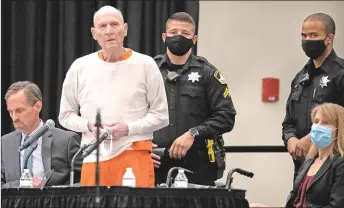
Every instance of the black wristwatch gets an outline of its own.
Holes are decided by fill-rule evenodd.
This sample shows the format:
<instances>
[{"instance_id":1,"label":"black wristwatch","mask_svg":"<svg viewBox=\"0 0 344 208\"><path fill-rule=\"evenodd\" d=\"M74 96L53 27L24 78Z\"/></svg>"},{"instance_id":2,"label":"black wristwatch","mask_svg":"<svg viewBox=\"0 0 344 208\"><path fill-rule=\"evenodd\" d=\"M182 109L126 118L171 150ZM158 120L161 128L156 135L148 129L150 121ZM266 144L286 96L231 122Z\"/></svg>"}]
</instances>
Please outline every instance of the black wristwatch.
<instances>
[{"instance_id":1,"label":"black wristwatch","mask_svg":"<svg viewBox=\"0 0 344 208\"><path fill-rule=\"evenodd\" d=\"M195 138L200 135L199 134L199 133L197 129L196 128L192 128L190 129L189 130L190 134Z\"/></svg>"}]
</instances>

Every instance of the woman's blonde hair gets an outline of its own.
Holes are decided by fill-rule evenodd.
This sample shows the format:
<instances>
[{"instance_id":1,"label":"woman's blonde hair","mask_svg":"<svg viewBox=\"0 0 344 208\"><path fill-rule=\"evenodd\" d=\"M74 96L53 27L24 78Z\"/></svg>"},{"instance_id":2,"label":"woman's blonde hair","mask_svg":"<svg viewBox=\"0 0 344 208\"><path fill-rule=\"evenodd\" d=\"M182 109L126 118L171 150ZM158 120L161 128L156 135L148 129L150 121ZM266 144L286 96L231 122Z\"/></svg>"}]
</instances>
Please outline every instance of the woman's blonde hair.
<instances>
[{"instance_id":1,"label":"woman's blonde hair","mask_svg":"<svg viewBox=\"0 0 344 208\"><path fill-rule=\"evenodd\" d=\"M324 118L328 124L333 125L336 129L337 133L337 137L336 138L333 142L331 148L331 156L337 155L338 153L342 157L344 157L344 108L341 106L336 104L330 103L325 103L323 104L318 105L312 110L311 117L312 121L314 124L314 120L317 113L321 113ZM310 149L307 156L308 157L316 156L318 153L317 149L314 144L313 144Z\"/></svg>"}]
</instances>

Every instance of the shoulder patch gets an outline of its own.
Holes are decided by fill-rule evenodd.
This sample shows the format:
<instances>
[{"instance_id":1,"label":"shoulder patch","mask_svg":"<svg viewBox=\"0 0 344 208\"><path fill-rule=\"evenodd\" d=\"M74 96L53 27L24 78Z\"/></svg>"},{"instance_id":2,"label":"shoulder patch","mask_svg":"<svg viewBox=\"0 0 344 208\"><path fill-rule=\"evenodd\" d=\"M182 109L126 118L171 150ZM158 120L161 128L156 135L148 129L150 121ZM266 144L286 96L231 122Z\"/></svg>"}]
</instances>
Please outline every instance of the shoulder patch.
<instances>
[{"instance_id":1,"label":"shoulder patch","mask_svg":"<svg viewBox=\"0 0 344 208\"><path fill-rule=\"evenodd\" d=\"M223 76L220 72L221 71L217 70L214 72L214 77L222 84L226 84L225 78Z\"/></svg>"}]
</instances>

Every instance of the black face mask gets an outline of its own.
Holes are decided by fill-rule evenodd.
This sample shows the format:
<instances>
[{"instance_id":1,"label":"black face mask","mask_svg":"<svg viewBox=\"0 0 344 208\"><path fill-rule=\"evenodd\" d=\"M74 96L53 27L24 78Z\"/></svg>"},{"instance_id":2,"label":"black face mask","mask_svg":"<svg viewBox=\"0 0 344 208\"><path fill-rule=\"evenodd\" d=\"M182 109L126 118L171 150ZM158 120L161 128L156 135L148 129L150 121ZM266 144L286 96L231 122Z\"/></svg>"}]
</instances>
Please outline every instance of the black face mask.
<instances>
[{"instance_id":1,"label":"black face mask","mask_svg":"<svg viewBox=\"0 0 344 208\"><path fill-rule=\"evenodd\" d=\"M304 51L307 56L313 59L316 59L321 56L324 52L326 48L325 41L326 37L324 40L302 40L302 47Z\"/></svg>"},{"instance_id":2,"label":"black face mask","mask_svg":"<svg viewBox=\"0 0 344 208\"><path fill-rule=\"evenodd\" d=\"M181 35L175 35L177 36L170 37L166 37L165 41L165 45L166 45L171 53L177 56L182 56L186 54L190 49L193 45L193 41L192 39L188 39Z\"/></svg>"}]
</instances>

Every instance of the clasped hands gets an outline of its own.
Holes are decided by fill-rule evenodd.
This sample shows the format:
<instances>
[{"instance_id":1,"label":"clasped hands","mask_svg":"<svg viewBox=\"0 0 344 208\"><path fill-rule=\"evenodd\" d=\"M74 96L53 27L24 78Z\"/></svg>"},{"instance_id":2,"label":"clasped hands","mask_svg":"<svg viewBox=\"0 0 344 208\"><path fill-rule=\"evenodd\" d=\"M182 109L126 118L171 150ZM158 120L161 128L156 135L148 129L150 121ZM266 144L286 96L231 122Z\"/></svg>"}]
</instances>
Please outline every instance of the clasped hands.
<instances>
[{"instance_id":1,"label":"clasped hands","mask_svg":"<svg viewBox=\"0 0 344 208\"><path fill-rule=\"evenodd\" d=\"M107 128L111 128L112 132L112 139L118 140L119 139L123 137L128 135L129 131L127 123L120 121L121 122L103 123L100 128L103 129L107 127ZM89 121L88 123L88 127L89 129L94 135L96 138L96 132L97 128L93 123ZM107 142L111 139L110 136L103 142Z\"/></svg>"},{"instance_id":2,"label":"clasped hands","mask_svg":"<svg viewBox=\"0 0 344 208\"><path fill-rule=\"evenodd\" d=\"M175 140L172 145L170 149L169 154L170 158L180 159L183 158L191 147L194 142L195 138L191 135L189 131L188 131L182 135ZM116 140L128 135L129 132L128 125L124 122L121 121L119 122L106 123L102 124L101 128L107 127L111 127L112 129L112 139ZM158 168L160 165L160 161L159 161L161 158L153 153L151 153L151 158L152 156L154 166ZM88 122L88 127L91 132L95 135L97 129L92 122ZM153 144L153 147L157 147L157 145ZM110 138L109 137L105 140L109 140Z\"/></svg>"},{"instance_id":3,"label":"clasped hands","mask_svg":"<svg viewBox=\"0 0 344 208\"><path fill-rule=\"evenodd\" d=\"M173 143L170 148L169 153L170 158L179 159L183 158L191 147L194 142L195 138L191 135L189 131L188 131L176 139ZM161 164L160 161L161 158L157 155L153 153L151 153L151 155L153 162L155 168L159 168ZM153 147L157 147L157 145L153 143Z\"/></svg>"},{"instance_id":4,"label":"clasped hands","mask_svg":"<svg viewBox=\"0 0 344 208\"><path fill-rule=\"evenodd\" d=\"M289 154L296 160L300 160L300 161L304 160L307 155L310 148L312 144L309 134L304 137L300 139L296 138L297 137L292 137L288 139L288 146L287 144Z\"/></svg>"}]
</instances>

